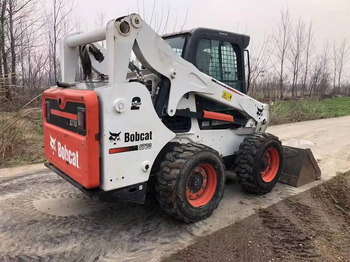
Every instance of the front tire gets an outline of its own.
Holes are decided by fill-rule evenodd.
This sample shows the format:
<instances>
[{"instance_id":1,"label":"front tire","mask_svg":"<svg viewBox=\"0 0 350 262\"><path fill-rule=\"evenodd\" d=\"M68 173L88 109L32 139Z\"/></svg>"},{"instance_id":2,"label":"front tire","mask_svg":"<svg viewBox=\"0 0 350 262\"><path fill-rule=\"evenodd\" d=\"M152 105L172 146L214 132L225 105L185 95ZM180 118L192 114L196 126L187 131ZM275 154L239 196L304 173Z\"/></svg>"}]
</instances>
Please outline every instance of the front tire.
<instances>
[{"instance_id":1,"label":"front tire","mask_svg":"<svg viewBox=\"0 0 350 262\"><path fill-rule=\"evenodd\" d=\"M166 155L165 159L160 166L160 170L157 174L156 192L160 205L165 211L168 214L176 219L188 222L195 222L207 218L212 214L213 210L217 208L223 196L224 184L225 179L223 163L217 152L210 148L199 144L191 143L176 146Z\"/></svg>"},{"instance_id":2,"label":"front tire","mask_svg":"<svg viewBox=\"0 0 350 262\"><path fill-rule=\"evenodd\" d=\"M235 169L239 182L243 188L245 190L252 193L263 194L270 192L275 186L279 179L283 166L283 148L280 141L276 136L268 133L256 133L258 134L253 134L246 137L240 146L235 163L236 168Z\"/></svg>"}]
</instances>

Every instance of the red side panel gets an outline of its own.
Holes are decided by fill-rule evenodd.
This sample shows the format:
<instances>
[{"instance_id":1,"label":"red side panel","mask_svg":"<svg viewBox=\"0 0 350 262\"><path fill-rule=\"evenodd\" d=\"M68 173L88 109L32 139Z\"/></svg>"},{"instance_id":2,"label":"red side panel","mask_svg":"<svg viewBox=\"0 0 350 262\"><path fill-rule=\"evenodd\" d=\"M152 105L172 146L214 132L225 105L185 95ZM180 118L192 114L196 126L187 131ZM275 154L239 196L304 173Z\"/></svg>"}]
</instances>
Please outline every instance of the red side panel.
<instances>
[{"instance_id":1,"label":"red side panel","mask_svg":"<svg viewBox=\"0 0 350 262\"><path fill-rule=\"evenodd\" d=\"M44 92L42 105L44 114L43 120L44 136L45 155L48 161L80 184L89 189L98 187L100 182L99 161L99 143L98 139L99 129L99 116L98 99L95 91L54 88L50 88ZM83 124L79 125L81 121L78 117L79 110L85 112L85 119L83 119Z\"/></svg>"}]
</instances>

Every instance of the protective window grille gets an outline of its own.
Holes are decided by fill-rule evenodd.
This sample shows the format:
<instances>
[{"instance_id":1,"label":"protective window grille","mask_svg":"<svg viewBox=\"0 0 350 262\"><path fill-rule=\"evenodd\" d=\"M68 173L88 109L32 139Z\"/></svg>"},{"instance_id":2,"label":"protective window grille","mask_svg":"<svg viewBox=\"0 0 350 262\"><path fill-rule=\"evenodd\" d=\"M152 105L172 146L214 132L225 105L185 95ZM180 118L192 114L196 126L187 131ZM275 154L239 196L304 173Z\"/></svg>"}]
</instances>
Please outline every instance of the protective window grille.
<instances>
[{"instance_id":1,"label":"protective window grille","mask_svg":"<svg viewBox=\"0 0 350 262\"><path fill-rule=\"evenodd\" d=\"M237 57L236 53L231 43L227 42L223 42L215 40L202 39L199 44L196 60L198 69L204 73L205 73L220 81L221 81L232 87L237 87L234 81L238 81Z\"/></svg>"},{"instance_id":2,"label":"protective window grille","mask_svg":"<svg viewBox=\"0 0 350 262\"><path fill-rule=\"evenodd\" d=\"M223 74L222 77L222 81L233 81L238 80L237 69L237 58L232 46L230 43L224 42L222 46L221 47L222 67Z\"/></svg>"},{"instance_id":3,"label":"protective window grille","mask_svg":"<svg viewBox=\"0 0 350 262\"><path fill-rule=\"evenodd\" d=\"M191 129L191 118L187 117L177 116L169 117L171 116L165 116L161 119L165 126L166 126L172 131L176 133L187 132Z\"/></svg>"}]
</instances>

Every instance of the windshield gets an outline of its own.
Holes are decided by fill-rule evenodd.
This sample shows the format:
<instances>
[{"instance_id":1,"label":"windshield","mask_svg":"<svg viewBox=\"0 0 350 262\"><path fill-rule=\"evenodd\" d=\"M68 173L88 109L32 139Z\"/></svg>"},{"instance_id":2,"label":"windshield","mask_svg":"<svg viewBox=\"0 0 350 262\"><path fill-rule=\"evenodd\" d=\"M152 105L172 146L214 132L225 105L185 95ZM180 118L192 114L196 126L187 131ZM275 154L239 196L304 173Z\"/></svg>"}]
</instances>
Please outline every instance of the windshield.
<instances>
[{"instance_id":1,"label":"windshield","mask_svg":"<svg viewBox=\"0 0 350 262\"><path fill-rule=\"evenodd\" d=\"M170 37L165 39L164 39L172 48L175 52L181 56L182 56L185 40L185 36L183 35L181 36Z\"/></svg>"}]
</instances>

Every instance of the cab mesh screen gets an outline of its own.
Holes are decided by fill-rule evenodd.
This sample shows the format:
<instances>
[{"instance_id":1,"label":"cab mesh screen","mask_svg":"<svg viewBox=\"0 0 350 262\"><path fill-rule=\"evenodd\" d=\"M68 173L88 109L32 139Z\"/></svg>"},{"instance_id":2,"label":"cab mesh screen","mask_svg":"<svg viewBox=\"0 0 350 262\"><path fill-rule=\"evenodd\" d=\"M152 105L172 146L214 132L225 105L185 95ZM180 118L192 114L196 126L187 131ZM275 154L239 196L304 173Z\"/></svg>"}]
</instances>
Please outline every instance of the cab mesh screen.
<instances>
[{"instance_id":1,"label":"cab mesh screen","mask_svg":"<svg viewBox=\"0 0 350 262\"><path fill-rule=\"evenodd\" d=\"M237 88L237 84L233 82L238 80L237 57L236 53L231 43L216 40L202 39L199 44L197 51L196 58L197 68L204 73L209 75L214 78L232 87Z\"/></svg>"}]
</instances>

